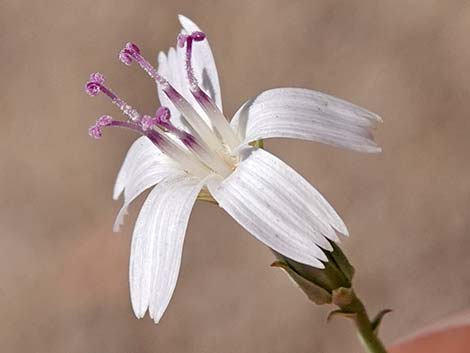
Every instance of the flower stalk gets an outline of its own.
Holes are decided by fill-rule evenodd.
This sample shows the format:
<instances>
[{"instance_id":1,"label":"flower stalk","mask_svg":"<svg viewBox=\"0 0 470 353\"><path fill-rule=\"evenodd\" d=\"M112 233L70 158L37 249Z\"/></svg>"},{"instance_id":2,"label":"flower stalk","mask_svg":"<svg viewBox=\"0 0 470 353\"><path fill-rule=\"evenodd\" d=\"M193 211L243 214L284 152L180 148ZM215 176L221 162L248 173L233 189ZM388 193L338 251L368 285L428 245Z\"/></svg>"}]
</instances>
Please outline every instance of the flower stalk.
<instances>
[{"instance_id":1,"label":"flower stalk","mask_svg":"<svg viewBox=\"0 0 470 353\"><path fill-rule=\"evenodd\" d=\"M335 290L333 296L333 303L337 305L340 309L329 314L329 318L339 315L352 319L356 327L358 336L361 343L368 353L387 353L385 347L378 336L378 325L384 312L389 312L389 310L385 310L379 313L380 318L379 321L373 320L371 322L364 305L351 288L340 288Z\"/></svg>"}]
</instances>

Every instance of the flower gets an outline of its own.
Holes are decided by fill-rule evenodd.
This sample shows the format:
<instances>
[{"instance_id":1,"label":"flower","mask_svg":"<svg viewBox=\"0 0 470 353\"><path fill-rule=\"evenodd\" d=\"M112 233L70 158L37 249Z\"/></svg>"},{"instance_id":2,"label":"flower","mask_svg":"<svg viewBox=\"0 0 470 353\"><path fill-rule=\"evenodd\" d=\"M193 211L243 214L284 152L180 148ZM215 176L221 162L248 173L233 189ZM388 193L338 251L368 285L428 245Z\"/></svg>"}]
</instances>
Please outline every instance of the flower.
<instances>
[{"instance_id":1,"label":"flower","mask_svg":"<svg viewBox=\"0 0 470 353\"><path fill-rule=\"evenodd\" d=\"M212 53L205 34L187 17L178 16L183 28L178 38L176 49L170 48L168 54L160 53L158 71L143 57L136 44L128 43L120 53L119 59L128 66L135 61L157 84L161 106L153 116L143 115L119 97L104 84L104 75L93 73L86 85L86 92L93 96L102 92L128 117L126 121L115 120L107 115L100 118L88 131L93 138L101 138L103 128L112 126L130 129L142 135L130 148L118 175L114 190L115 200L124 192L124 203L116 219L115 230L119 227L130 203L146 189L153 187L141 209L133 232L130 263L130 288L132 305L136 316L141 319L148 309L151 317L158 323L167 307L175 288L180 266L184 239L191 210L199 195L210 196L252 235L277 252L293 260L322 269L327 258L324 252L333 250L330 241L338 241L337 233L348 234L345 224L321 194L292 168L265 150L250 145L253 141L276 137L295 138L321 142L363 152L379 152L370 130L380 119L377 115L343 100L311 90L296 88L279 88L266 91L243 104L230 122L223 115L219 80Z\"/></svg>"}]
</instances>

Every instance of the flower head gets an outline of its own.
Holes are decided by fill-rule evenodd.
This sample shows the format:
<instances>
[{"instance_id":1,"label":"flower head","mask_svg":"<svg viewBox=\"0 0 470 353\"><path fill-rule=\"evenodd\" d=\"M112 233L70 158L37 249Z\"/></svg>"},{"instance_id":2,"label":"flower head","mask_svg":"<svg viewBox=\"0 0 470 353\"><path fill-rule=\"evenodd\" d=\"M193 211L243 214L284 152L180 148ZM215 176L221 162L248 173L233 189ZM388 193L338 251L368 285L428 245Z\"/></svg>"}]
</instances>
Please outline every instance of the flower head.
<instances>
[{"instance_id":1,"label":"flower head","mask_svg":"<svg viewBox=\"0 0 470 353\"><path fill-rule=\"evenodd\" d=\"M145 59L137 45L129 43L120 51L119 58L126 66L135 63L156 82L161 106L154 115L143 115L107 87L102 74L92 74L86 85L86 92L93 97L103 92L122 112L127 119L119 122L108 116L101 117L90 129L90 136L97 138L101 137L103 127L115 126L130 129L142 135L131 147L118 174L114 190L115 200L124 192L124 204L116 218L115 231L119 228L129 204L146 189L153 187L139 214L133 233L130 266L130 286L133 309L137 317L143 317L148 309L156 323L160 320L172 296L178 276L185 233L191 209L200 194L212 198L250 233L275 251L298 262L322 269L328 259L324 252L333 250L330 241L338 241L337 233L348 235L347 229L340 217L319 192L293 169L267 151L250 145L253 141L275 137L287 137L321 142L363 152L377 152L381 149L375 144L370 130L380 119L377 115L345 101L319 92L296 88L278 88L263 92L242 105L230 122L224 117L217 71L206 36L196 25L184 16L179 16L183 29L177 39L177 46L166 53L160 53L158 69Z\"/></svg>"}]
</instances>

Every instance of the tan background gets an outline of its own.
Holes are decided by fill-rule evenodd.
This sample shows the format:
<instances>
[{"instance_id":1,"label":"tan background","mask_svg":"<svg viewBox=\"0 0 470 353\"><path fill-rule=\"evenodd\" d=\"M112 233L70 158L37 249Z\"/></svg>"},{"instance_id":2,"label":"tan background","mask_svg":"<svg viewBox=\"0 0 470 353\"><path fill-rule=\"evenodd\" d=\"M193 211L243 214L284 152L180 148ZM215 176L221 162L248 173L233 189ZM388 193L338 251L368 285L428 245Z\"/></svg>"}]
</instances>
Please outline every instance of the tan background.
<instances>
[{"instance_id":1,"label":"tan background","mask_svg":"<svg viewBox=\"0 0 470 353\"><path fill-rule=\"evenodd\" d=\"M113 180L128 146L135 137L124 131L108 131L100 142L87 137L87 128L100 114L118 112L103 98L89 99L82 90L89 73L99 69L114 88L143 111L153 112L157 106L154 84L134 67L127 68L116 60L117 53L128 39L139 43L148 57L173 44L178 30L177 12L192 17L208 33L220 72L225 111L229 117L244 100L265 89L278 86L299 86L325 91L364 106L382 115L385 121L376 135L385 152L380 155L365 155L311 143L292 141L269 141L267 147L298 170L322 191L344 218L353 236L342 245L357 268L356 287L373 312L385 307L396 309L383 324L383 337L387 344L436 319L470 306L470 219L470 170L468 162L470 122L470 1L353 1L308 0L302 1L90 1L32 1L2 0L0 7L1 98L0 161L0 346L2 352L108 352L112 353L183 352L273 352L360 352L350 322L337 321L324 325L328 308L312 307L281 273L268 267L273 256L218 208L200 202L194 209L187 236L182 271L176 292L162 323L156 327L148 318L138 320L132 315L128 295L127 272L130 236L139 203L134 205L122 234L112 234L112 222L120 204L111 200Z\"/></svg>"}]
</instances>

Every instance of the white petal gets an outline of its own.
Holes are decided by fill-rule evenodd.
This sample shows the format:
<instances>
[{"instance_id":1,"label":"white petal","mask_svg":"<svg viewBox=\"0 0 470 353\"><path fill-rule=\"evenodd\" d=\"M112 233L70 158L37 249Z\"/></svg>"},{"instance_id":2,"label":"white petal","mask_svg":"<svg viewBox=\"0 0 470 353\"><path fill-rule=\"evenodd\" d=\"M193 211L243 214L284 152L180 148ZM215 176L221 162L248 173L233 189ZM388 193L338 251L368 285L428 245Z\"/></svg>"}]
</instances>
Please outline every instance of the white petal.
<instances>
[{"instance_id":1,"label":"white petal","mask_svg":"<svg viewBox=\"0 0 470 353\"><path fill-rule=\"evenodd\" d=\"M168 56L164 53L160 52L158 56L158 70L159 74L166 78L173 86L177 90L181 92L181 85L182 77L181 79L182 70L176 62L176 53L174 48L170 48ZM169 107L171 116L172 123L179 128L187 128L181 118L181 114L171 102L161 88L161 85L157 85L158 96L161 106Z\"/></svg>"},{"instance_id":2,"label":"white petal","mask_svg":"<svg viewBox=\"0 0 470 353\"><path fill-rule=\"evenodd\" d=\"M376 123L381 121L380 117L375 114L343 100L326 94L310 90L297 88L278 88L263 92L243 105L235 115L231 123L245 144L258 139L277 137L295 138L316 141L364 152L380 152L380 148L374 141L373 136L370 130L374 127Z\"/></svg>"},{"instance_id":3,"label":"white petal","mask_svg":"<svg viewBox=\"0 0 470 353\"><path fill-rule=\"evenodd\" d=\"M123 223L124 217L127 213L127 209L130 203L134 201L140 194L150 187L155 185L163 180L167 178L174 178L185 173L178 165L162 154L160 161L156 164L154 161L146 160L136 166L136 168L133 172L132 176L128 179L128 184L124 192L124 202L116 218L113 228L113 232L118 232Z\"/></svg>"},{"instance_id":4,"label":"white petal","mask_svg":"<svg viewBox=\"0 0 470 353\"><path fill-rule=\"evenodd\" d=\"M128 184L129 179L136 167L145 161L148 162L152 162L158 164L163 156L159 149L145 136L137 139L132 145L128 151L117 177L114 187L113 196L114 200L118 198Z\"/></svg>"},{"instance_id":5,"label":"white petal","mask_svg":"<svg viewBox=\"0 0 470 353\"><path fill-rule=\"evenodd\" d=\"M192 58L194 73L199 82L200 85L213 100L222 111L222 103L220 87L218 75L214 59L208 40L200 41L193 44L193 53ZM202 31L196 24L186 17L180 14L178 17L183 28L187 33L191 33L195 31Z\"/></svg>"},{"instance_id":6,"label":"white petal","mask_svg":"<svg viewBox=\"0 0 470 353\"><path fill-rule=\"evenodd\" d=\"M204 181L200 179L185 176L167 179L156 186L151 192L145 202L139 214L133 234L130 263L130 288L132 305L136 316L141 319L145 314L146 310L150 307L150 314L155 322L159 321L169 302L175 288L180 266L184 238L191 210Z\"/></svg>"},{"instance_id":7,"label":"white petal","mask_svg":"<svg viewBox=\"0 0 470 353\"><path fill-rule=\"evenodd\" d=\"M185 63L183 55L178 52L182 49L178 47L170 47L167 55L168 61L168 65L170 72L170 76L166 78L172 84L175 89L186 97L190 92L188 88L189 87L185 70Z\"/></svg>"},{"instance_id":8,"label":"white petal","mask_svg":"<svg viewBox=\"0 0 470 353\"><path fill-rule=\"evenodd\" d=\"M311 265L320 268L324 267L320 260L326 261L326 257L320 247L331 249L325 237L337 240L333 228L344 234L348 234L343 222L334 210L315 188L290 167L276 157L261 149L250 149L243 151L246 156L232 175L220 182L209 180L208 187L212 195L219 204L225 210L246 229L258 239L276 251L299 262Z\"/></svg>"}]
</instances>

